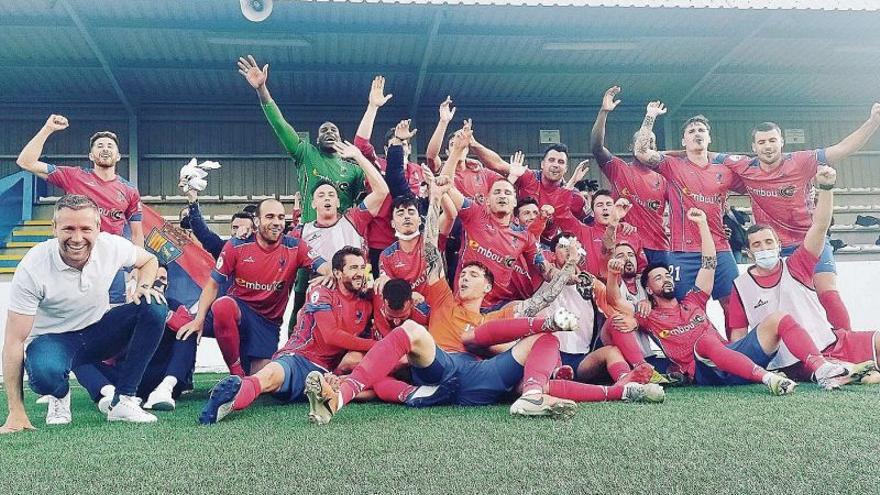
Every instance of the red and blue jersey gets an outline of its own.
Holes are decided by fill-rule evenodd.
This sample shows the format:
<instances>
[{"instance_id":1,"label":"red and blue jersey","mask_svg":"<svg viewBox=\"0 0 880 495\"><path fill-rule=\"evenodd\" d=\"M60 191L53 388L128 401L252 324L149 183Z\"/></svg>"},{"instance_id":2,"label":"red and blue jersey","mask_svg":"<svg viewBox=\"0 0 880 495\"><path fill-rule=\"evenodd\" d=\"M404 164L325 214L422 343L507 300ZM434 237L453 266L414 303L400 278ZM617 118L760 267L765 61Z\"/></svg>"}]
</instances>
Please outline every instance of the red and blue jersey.
<instances>
[{"instance_id":1,"label":"red and blue jersey","mask_svg":"<svg viewBox=\"0 0 880 495\"><path fill-rule=\"evenodd\" d=\"M371 338L362 337L371 318L373 305L371 298L353 294L344 294L337 289L331 289L318 285L309 289L306 296L306 302L297 317L297 324L289 340L275 355L298 354L312 362L329 370L335 369L347 351L352 350L364 352L368 351L376 341Z\"/></svg>"},{"instance_id":2,"label":"red and blue jersey","mask_svg":"<svg viewBox=\"0 0 880 495\"><path fill-rule=\"evenodd\" d=\"M100 178L92 171L87 171L78 167L50 165L48 167L48 175L46 179L49 183L62 189L67 194L78 194L87 196L94 200L98 207L101 220L101 231L121 236L127 222L140 222L142 218L142 209L139 192L132 184L118 175L114 179L107 181Z\"/></svg>"},{"instance_id":3,"label":"red and blue jersey","mask_svg":"<svg viewBox=\"0 0 880 495\"><path fill-rule=\"evenodd\" d=\"M770 171L762 170L759 159L737 156L718 155L725 165L741 179L750 198L755 223L770 226L775 230L783 247L802 243L812 223L812 215L815 205L813 198L814 189L812 182L820 165L826 165L825 149L783 153L782 164Z\"/></svg>"},{"instance_id":4,"label":"red and blue jersey","mask_svg":"<svg viewBox=\"0 0 880 495\"><path fill-rule=\"evenodd\" d=\"M378 340L386 336L393 330L403 324L404 321L410 320L427 328L430 314L430 309L427 303L423 302L413 305L408 318L402 319L395 319L387 317L383 311L384 301L381 294L376 293L373 297L373 337Z\"/></svg>"},{"instance_id":5,"label":"red and blue jersey","mask_svg":"<svg viewBox=\"0 0 880 495\"><path fill-rule=\"evenodd\" d=\"M534 235L524 227L513 222L506 226L499 223L486 207L465 198L459 213L463 229L463 236L458 266L459 270L469 262L476 261L487 267L494 277L494 284L490 293L484 298L483 306L488 307L500 302L513 300L514 296L511 284L512 269L521 255L528 265L537 265L545 263L539 244Z\"/></svg>"},{"instance_id":6,"label":"red and blue jersey","mask_svg":"<svg viewBox=\"0 0 880 495\"><path fill-rule=\"evenodd\" d=\"M670 214L671 250L675 252L701 252L701 244L698 225L687 219L687 211L691 208L696 208L705 212L708 225L718 252L731 251L723 226L722 217L726 209L728 193L731 189L741 190L742 184L730 169L722 164L718 159L705 165L699 165L684 157L667 156L658 165L658 172L667 179Z\"/></svg>"},{"instance_id":7,"label":"red and blue jersey","mask_svg":"<svg viewBox=\"0 0 880 495\"><path fill-rule=\"evenodd\" d=\"M540 207L546 205L552 205L557 215L561 215L568 210L577 218L581 218L584 214L584 210L586 203L585 199L576 191L564 187L559 183L548 185L543 182L541 171L528 170L516 181L517 196L518 200L529 198L535 199ZM549 240L554 236L556 228L552 222L548 223L542 236Z\"/></svg>"},{"instance_id":8,"label":"red and blue jersey","mask_svg":"<svg viewBox=\"0 0 880 495\"><path fill-rule=\"evenodd\" d=\"M245 239L231 238L224 247L211 275L214 280L222 286L229 284L227 295L233 296L245 303L266 319L280 325L284 314L298 269L306 266L314 271L326 261L316 253L312 252L305 241L289 236L284 236L273 246L267 249L261 246L256 240L255 233Z\"/></svg>"},{"instance_id":9,"label":"red and blue jersey","mask_svg":"<svg viewBox=\"0 0 880 495\"><path fill-rule=\"evenodd\" d=\"M408 253L402 249L399 241L396 241L384 250L379 257L380 273L384 274L393 279L398 278L405 280L410 283L413 291L422 292L427 280L427 269L423 254L423 237L419 236L413 251Z\"/></svg>"},{"instance_id":10,"label":"red and blue jersey","mask_svg":"<svg viewBox=\"0 0 880 495\"><path fill-rule=\"evenodd\" d=\"M628 163L613 155L610 161L603 163L599 162L600 168L611 184L612 191L616 197L625 198L631 202L632 206L624 221L636 227L644 248L662 251L670 251L670 244L663 226L663 218L667 203L667 180L660 174L648 168L637 163Z\"/></svg>"}]
</instances>

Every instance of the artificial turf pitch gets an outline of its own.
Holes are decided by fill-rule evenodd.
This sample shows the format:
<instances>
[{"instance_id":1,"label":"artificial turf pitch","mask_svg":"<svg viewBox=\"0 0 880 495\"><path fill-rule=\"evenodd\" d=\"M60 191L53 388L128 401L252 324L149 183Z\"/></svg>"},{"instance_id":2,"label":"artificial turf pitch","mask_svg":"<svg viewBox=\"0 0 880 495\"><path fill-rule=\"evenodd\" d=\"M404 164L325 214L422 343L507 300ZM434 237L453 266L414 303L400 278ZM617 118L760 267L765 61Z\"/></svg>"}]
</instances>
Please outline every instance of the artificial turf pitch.
<instances>
[{"instance_id":1,"label":"artificial turf pitch","mask_svg":"<svg viewBox=\"0 0 880 495\"><path fill-rule=\"evenodd\" d=\"M771 397L763 386L670 389L664 405L614 403L582 404L572 421L511 417L506 406L473 408L445 407L417 410L375 403L347 405L329 426L320 427L307 423L307 404L281 405L268 398L212 427L198 426L196 419L208 392L220 375L197 375L196 390L179 402L175 413L160 413L157 425L109 424L79 387L74 387L72 425L49 427L44 424L46 405L36 405L33 393L26 393L29 414L38 431L0 437L0 494L91 493L195 494L200 493L260 494L407 493L424 494L495 493L746 494L880 494L876 461L880 452L880 386L852 386L836 392L823 392L814 385L802 384L793 396ZM0 400L0 412L6 412L5 392Z\"/></svg>"}]
</instances>

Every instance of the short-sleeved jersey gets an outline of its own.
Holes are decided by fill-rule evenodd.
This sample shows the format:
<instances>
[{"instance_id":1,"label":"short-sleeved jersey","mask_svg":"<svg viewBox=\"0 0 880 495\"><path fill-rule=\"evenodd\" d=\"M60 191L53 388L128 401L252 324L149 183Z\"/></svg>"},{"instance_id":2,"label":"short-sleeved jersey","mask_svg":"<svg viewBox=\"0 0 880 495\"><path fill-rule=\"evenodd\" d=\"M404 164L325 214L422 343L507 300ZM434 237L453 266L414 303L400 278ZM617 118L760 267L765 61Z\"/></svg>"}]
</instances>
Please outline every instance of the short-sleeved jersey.
<instances>
[{"instance_id":1,"label":"short-sleeved jersey","mask_svg":"<svg viewBox=\"0 0 880 495\"><path fill-rule=\"evenodd\" d=\"M317 185L323 181L331 182L339 193L340 208L347 209L356 204L365 187L364 173L358 165L342 159L335 154L325 152L311 143L302 140L291 125L286 121L274 101L262 104L264 113L282 145L296 163L299 190L305 198L311 198ZM303 201L302 222L315 221L317 214L310 201Z\"/></svg>"},{"instance_id":2,"label":"short-sleeved jersey","mask_svg":"<svg viewBox=\"0 0 880 495\"><path fill-rule=\"evenodd\" d=\"M259 314L274 323L281 324L298 268L305 267L315 270L326 261L311 249L304 240L288 236L282 237L276 245L268 249L262 247L256 240L256 233L245 239L230 239L224 247L211 276L219 285L229 284L227 295L233 296L247 304Z\"/></svg>"},{"instance_id":3,"label":"short-sleeved jersey","mask_svg":"<svg viewBox=\"0 0 880 495\"><path fill-rule=\"evenodd\" d=\"M427 277L427 270L423 252L423 238L421 235L417 240L415 247L411 252L407 253L401 246L399 241L396 241L382 252L379 259L380 269L380 273L386 275L390 278L399 278L405 280L410 283L413 291L422 292L426 283Z\"/></svg>"},{"instance_id":4,"label":"short-sleeved jersey","mask_svg":"<svg viewBox=\"0 0 880 495\"><path fill-rule=\"evenodd\" d=\"M427 286L424 294L430 309L430 317L428 329L438 347L447 352L466 352L462 339L462 334L468 330L489 321L513 318L515 314L516 303L512 302L498 310L487 313L473 312L468 310L457 300L445 279L441 279L436 282Z\"/></svg>"},{"instance_id":5,"label":"short-sleeved jersey","mask_svg":"<svg viewBox=\"0 0 880 495\"><path fill-rule=\"evenodd\" d=\"M403 321L410 320L427 328L429 320L430 309L427 303L423 302L413 305L409 317L401 321L397 320L393 321L386 316L383 310L384 302L381 294L375 293L373 297L373 338L380 339L386 336L393 330L401 325Z\"/></svg>"},{"instance_id":6,"label":"short-sleeved jersey","mask_svg":"<svg viewBox=\"0 0 880 495\"><path fill-rule=\"evenodd\" d=\"M371 298L354 295L347 296L335 289L329 289L319 285L309 289L306 296L306 301L297 318L297 325L287 343L275 355L298 354L330 371L336 368L348 349L326 342L325 332L341 331L352 336L360 336L364 334L372 313L372 306ZM318 317L328 315L332 317L332 328L319 327Z\"/></svg>"},{"instance_id":7,"label":"short-sleeved jersey","mask_svg":"<svg viewBox=\"0 0 880 495\"><path fill-rule=\"evenodd\" d=\"M607 226L602 225L595 221L589 224L585 224L569 215L561 215L557 220L557 224L563 232L569 232L574 234L587 252L586 258L579 264L579 268L592 274L604 280L607 278L607 271L608 255L603 254L603 240ZM637 269L641 270L648 264L643 250L639 231L629 234L623 233L622 226L618 225L616 236L617 243L627 243L632 247L637 257Z\"/></svg>"},{"instance_id":8,"label":"short-sleeved jersey","mask_svg":"<svg viewBox=\"0 0 880 495\"><path fill-rule=\"evenodd\" d=\"M329 260L340 249L345 246L351 246L366 250L366 236L369 231L373 218L365 203L361 202L360 204L347 210L332 226L319 226L316 221L309 222L296 229L294 235L306 241L310 247L324 259ZM390 211L390 200L386 200L380 209L379 214Z\"/></svg>"},{"instance_id":9,"label":"short-sleeved jersey","mask_svg":"<svg viewBox=\"0 0 880 495\"><path fill-rule=\"evenodd\" d=\"M469 262L478 261L487 267L494 275L494 286L484 300L484 308L501 301L509 301L514 298L510 282L513 266L522 255L527 264L537 265L545 262L538 243L534 235L524 227L513 222L506 226L500 224L485 207L466 198L458 214L462 224L463 235L458 266L459 270Z\"/></svg>"},{"instance_id":10,"label":"short-sleeved jersey","mask_svg":"<svg viewBox=\"0 0 880 495\"><path fill-rule=\"evenodd\" d=\"M129 182L118 175L110 181L106 181L97 176L94 172L75 167L48 165L47 181L63 190L68 194L79 194L87 196L94 200L99 209L101 220L101 231L122 236L126 222L140 222L142 218L142 207L138 190Z\"/></svg>"},{"instance_id":11,"label":"short-sleeved jersey","mask_svg":"<svg viewBox=\"0 0 880 495\"><path fill-rule=\"evenodd\" d=\"M543 184L541 171L527 170L516 182L518 201L530 197L535 199L540 207L546 205L552 205L557 215L569 211L577 218L583 216L586 203L584 198L578 192L562 187L560 183L549 185ZM547 223L544 238L552 238L555 227L551 221Z\"/></svg>"},{"instance_id":12,"label":"short-sleeved jersey","mask_svg":"<svg viewBox=\"0 0 880 495\"><path fill-rule=\"evenodd\" d=\"M464 169L456 170L454 180L456 188L467 198L471 199L481 205L485 204L491 188L495 181L501 178L499 174L484 167L480 162L472 160L467 160Z\"/></svg>"},{"instance_id":13,"label":"short-sleeved jersey","mask_svg":"<svg viewBox=\"0 0 880 495\"><path fill-rule=\"evenodd\" d=\"M819 259L801 245L786 260L787 267L792 277L806 287L813 290L813 274ZM748 328L749 325L741 297L734 283L728 306L728 325L730 329ZM783 267L781 262L771 273L764 276L755 275L750 267L749 274L759 286L766 287L772 287L777 285L782 277Z\"/></svg>"},{"instance_id":14,"label":"short-sleeved jersey","mask_svg":"<svg viewBox=\"0 0 880 495\"><path fill-rule=\"evenodd\" d=\"M647 317L635 316L641 328L654 336L668 358L679 371L694 378L695 366L694 347L697 340L708 331L718 333L706 315L706 306L710 296L704 292L696 288L685 296L679 304L672 308L654 308Z\"/></svg>"},{"instance_id":15,"label":"short-sleeved jersey","mask_svg":"<svg viewBox=\"0 0 880 495\"><path fill-rule=\"evenodd\" d=\"M664 212L667 205L667 181L662 175L648 168L637 163L628 163L613 155L611 159L605 163L599 162L600 168L611 184L612 191L616 197L625 198L631 202L632 206L624 221L636 227L644 248L663 251L670 251L670 244L663 225Z\"/></svg>"},{"instance_id":16,"label":"short-sleeved jersey","mask_svg":"<svg viewBox=\"0 0 880 495\"><path fill-rule=\"evenodd\" d=\"M533 264L527 263L522 255L512 267L511 286L514 300L524 300L530 298L544 282L544 277L540 270ZM554 262L555 255L546 245L540 244L541 252L548 266Z\"/></svg>"},{"instance_id":17,"label":"short-sleeved jersey","mask_svg":"<svg viewBox=\"0 0 880 495\"><path fill-rule=\"evenodd\" d=\"M675 252L701 252L701 244L698 225L687 219L687 212L691 207L703 210L706 214L708 225L718 252L731 251L723 226L722 216L726 208L728 192L732 189L741 188L741 184L731 170L716 160L704 166L693 163L689 159L666 155L658 166L658 171L667 179L670 216L671 250Z\"/></svg>"},{"instance_id":18,"label":"short-sleeved jersey","mask_svg":"<svg viewBox=\"0 0 880 495\"><path fill-rule=\"evenodd\" d=\"M755 224L770 225L775 230L783 247L802 243L812 223L812 215L815 205L813 198L814 189L812 182L820 165L826 165L825 149L783 153L782 164L770 171L763 170L758 159L754 158L720 155L725 165L739 177L750 197Z\"/></svg>"}]
</instances>

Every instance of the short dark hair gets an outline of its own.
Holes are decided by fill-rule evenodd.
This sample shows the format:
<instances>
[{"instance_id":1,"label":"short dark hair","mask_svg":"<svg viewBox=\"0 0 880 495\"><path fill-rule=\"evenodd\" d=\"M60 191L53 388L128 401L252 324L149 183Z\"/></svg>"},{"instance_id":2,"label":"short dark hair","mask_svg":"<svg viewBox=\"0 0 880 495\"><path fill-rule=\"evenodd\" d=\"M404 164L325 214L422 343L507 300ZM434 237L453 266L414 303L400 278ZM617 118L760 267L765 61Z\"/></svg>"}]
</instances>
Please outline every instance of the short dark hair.
<instances>
[{"instance_id":1,"label":"short dark hair","mask_svg":"<svg viewBox=\"0 0 880 495\"><path fill-rule=\"evenodd\" d=\"M751 140L754 142L757 132L767 132L775 130L782 136L782 131L780 127L776 123L772 122L762 122L753 127L751 131Z\"/></svg>"},{"instance_id":2,"label":"short dark hair","mask_svg":"<svg viewBox=\"0 0 880 495\"><path fill-rule=\"evenodd\" d=\"M242 208L241 212L248 214L252 217L256 216L258 208L258 204L251 203L246 205Z\"/></svg>"},{"instance_id":3,"label":"short dark hair","mask_svg":"<svg viewBox=\"0 0 880 495\"><path fill-rule=\"evenodd\" d=\"M568 155L569 151L568 146L562 143L555 143L557 144L552 144L547 147L544 152L542 156L542 160L546 158L547 154L551 151L556 151Z\"/></svg>"},{"instance_id":4,"label":"short dark hair","mask_svg":"<svg viewBox=\"0 0 880 495\"><path fill-rule=\"evenodd\" d=\"M331 266L333 270L343 270L345 263L345 257L351 255L363 258L364 254L362 250L359 248L351 246L344 246L333 255L331 262Z\"/></svg>"},{"instance_id":5,"label":"short dark hair","mask_svg":"<svg viewBox=\"0 0 880 495\"><path fill-rule=\"evenodd\" d=\"M411 195L407 194L408 195L394 197L391 204L391 211L393 212L400 208L404 208L405 209L411 207L418 209L418 203L415 197Z\"/></svg>"},{"instance_id":6,"label":"short dark hair","mask_svg":"<svg viewBox=\"0 0 880 495\"><path fill-rule=\"evenodd\" d=\"M649 275L652 271L656 269L661 268L668 270L668 265L665 263L660 263L656 262L648 265L643 271L640 278L640 281L643 288L647 289L648 285Z\"/></svg>"},{"instance_id":7,"label":"short dark hair","mask_svg":"<svg viewBox=\"0 0 880 495\"><path fill-rule=\"evenodd\" d=\"M412 297L412 288L409 282L403 279L398 278L394 278L385 283L382 292L382 297L388 303L388 307L393 310L401 310Z\"/></svg>"},{"instance_id":8,"label":"short dark hair","mask_svg":"<svg viewBox=\"0 0 880 495\"><path fill-rule=\"evenodd\" d=\"M681 128L681 135L684 136L684 132L689 126L693 124L700 123L704 125L707 130L711 131L711 127L708 119L702 114L699 114L690 118L685 121Z\"/></svg>"},{"instance_id":9,"label":"short dark hair","mask_svg":"<svg viewBox=\"0 0 880 495\"><path fill-rule=\"evenodd\" d=\"M326 179L319 179L314 185L309 195L313 197L318 188L322 186L327 185L331 186L334 190L336 190L338 195L338 190L335 184Z\"/></svg>"},{"instance_id":10,"label":"short dark hair","mask_svg":"<svg viewBox=\"0 0 880 495\"><path fill-rule=\"evenodd\" d=\"M527 197L519 200L513 211L513 216L518 216L521 207L529 205L534 205L540 208L536 199L532 197Z\"/></svg>"},{"instance_id":11,"label":"short dark hair","mask_svg":"<svg viewBox=\"0 0 880 495\"><path fill-rule=\"evenodd\" d=\"M257 217L260 217L261 215L262 206L267 202L272 201L276 201L274 202L282 203L277 199L273 197L271 198L266 198L257 203L256 214Z\"/></svg>"},{"instance_id":12,"label":"short dark hair","mask_svg":"<svg viewBox=\"0 0 880 495\"><path fill-rule=\"evenodd\" d=\"M232 220L231 218L230 223L235 220L238 219L246 219L250 220L253 225L254 221L254 217L252 214L241 211L242 212L237 212L232 215Z\"/></svg>"},{"instance_id":13,"label":"short dark hair","mask_svg":"<svg viewBox=\"0 0 880 495\"><path fill-rule=\"evenodd\" d=\"M613 201L614 195L610 190L606 189L599 189L594 192L592 196L590 206L592 210L594 206L597 197L602 196L609 196Z\"/></svg>"},{"instance_id":14,"label":"short dark hair","mask_svg":"<svg viewBox=\"0 0 880 495\"><path fill-rule=\"evenodd\" d=\"M108 138L114 141L118 149L119 143L116 134L110 131L98 131L92 135L89 139L89 149L91 149L96 141L101 138Z\"/></svg>"},{"instance_id":15,"label":"short dark hair","mask_svg":"<svg viewBox=\"0 0 880 495\"><path fill-rule=\"evenodd\" d=\"M494 280L494 275L485 265L478 261L469 261L460 268L463 269L470 267L476 267L482 271L485 277L491 286L494 286L495 278Z\"/></svg>"},{"instance_id":16,"label":"short dark hair","mask_svg":"<svg viewBox=\"0 0 880 495\"><path fill-rule=\"evenodd\" d=\"M768 224L754 224L745 229L746 243L746 248L748 248L748 240L749 236L755 233L765 230L770 230L773 234L775 239L778 241L779 239L778 235L773 227Z\"/></svg>"}]
</instances>

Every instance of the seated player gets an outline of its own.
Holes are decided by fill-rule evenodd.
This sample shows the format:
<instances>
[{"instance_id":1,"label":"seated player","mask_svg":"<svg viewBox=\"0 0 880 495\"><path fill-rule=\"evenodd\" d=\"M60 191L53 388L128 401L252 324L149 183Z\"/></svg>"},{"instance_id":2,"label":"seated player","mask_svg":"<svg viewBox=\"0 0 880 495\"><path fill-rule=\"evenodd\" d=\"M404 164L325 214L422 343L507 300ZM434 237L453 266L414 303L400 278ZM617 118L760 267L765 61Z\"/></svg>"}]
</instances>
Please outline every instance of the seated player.
<instances>
[{"instance_id":1,"label":"seated player","mask_svg":"<svg viewBox=\"0 0 880 495\"><path fill-rule=\"evenodd\" d=\"M225 246L209 279L206 283L199 299L197 315L193 321L183 326L177 334L177 339L185 339L195 333L200 338L206 328L212 331L230 372L240 376L257 371L266 364L277 349L281 323L297 270L302 267L308 267L322 275L329 275L329 268L323 259L311 250L306 242L283 234L285 215L284 206L276 199L265 199L259 203L257 211L257 231L246 239L231 239ZM228 283L229 287L225 295L217 298L219 287ZM205 323L210 314L211 320Z\"/></svg>"},{"instance_id":2,"label":"seated player","mask_svg":"<svg viewBox=\"0 0 880 495\"><path fill-rule=\"evenodd\" d=\"M826 388L836 388L874 369L880 342L880 332L860 332L831 326L813 285L813 273L825 247L825 233L830 226L833 210L833 189L837 172L829 166L818 167L815 182L818 188L817 203L812 222L802 243L789 258L780 258L781 244L773 227L759 224L754 225L747 231L750 256L756 263L735 280L730 307L731 341L738 341L766 326L774 326L780 329L799 328L808 334L816 348L822 350L821 354L808 354L806 361L800 362L793 349L782 346L768 366L772 369L787 368L786 374L798 370L797 375L810 379L810 374L802 371L813 368L810 362L826 358L862 364L848 371L839 367L840 376L827 378L819 382ZM797 370L787 369L795 364Z\"/></svg>"},{"instance_id":3,"label":"seated player","mask_svg":"<svg viewBox=\"0 0 880 495\"><path fill-rule=\"evenodd\" d=\"M733 343L727 343L708 319L705 310L714 279L714 270L716 265L715 246L704 212L692 207L686 217L698 226L701 240L702 267L697 275L696 287L679 302L675 297L675 284L666 266L651 265L642 273L642 284L652 298L653 308L647 316L634 315L632 306L624 301L619 292L619 277L623 263L615 259L610 260L607 293L609 304L622 313L624 321L611 332L626 331L633 345L620 347L622 353L633 364L644 363L643 354L631 332L638 326L656 338L671 363L670 367L697 385L737 385L751 383L765 383L773 395L785 395L793 392L796 386L795 381L765 370L782 342L805 360L808 356L819 354L808 335L798 328L779 329L767 326L751 333L749 338ZM823 360L810 360L817 377L826 379L838 376L840 367Z\"/></svg>"},{"instance_id":4,"label":"seated player","mask_svg":"<svg viewBox=\"0 0 880 495\"><path fill-rule=\"evenodd\" d=\"M23 369L27 371L29 387L39 395L50 395L47 424L65 424L71 422L69 374L72 368L88 363L97 363L123 353L124 357L117 363L120 377L107 416L107 420L143 423L157 421L156 417L142 410L134 395L147 365L159 343L168 309L163 296L152 288L159 264L154 255L118 236L100 232L101 218L98 206L90 198L80 195L65 195L56 202L53 219L53 238L42 242L30 249L17 267L12 281L2 357L4 382L9 413L0 433L8 433L33 428L23 405ZM138 279L132 303L110 307L109 288L121 268L138 268Z\"/></svg>"},{"instance_id":5,"label":"seated player","mask_svg":"<svg viewBox=\"0 0 880 495\"><path fill-rule=\"evenodd\" d=\"M177 340L174 333L182 322L191 321L192 317L180 303L169 298L168 305L172 311L166 324L169 331L163 332L160 343L148 365L137 391L137 398L144 400L144 410L175 410L176 400L184 389L192 388L191 373L195 363L197 343L195 339ZM119 378L117 366L104 362L84 365L72 369L77 379L87 391L102 413L107 414L115 391L115 384ZM167 267L160 264L153 286L154 290L164 295L169 284Z\"/></svg>"},{"instance_id":6,"label":"seated player","mask_svg":"<svg viewBox=\"0 0 880 495\"><path fill-rule=\"evenodd\" d=\"M376 343L375 339L359 337L366 330L372 311L372 304L366 288L366 262L363 251L357 247L346 246L335 253L331 262L335 288L331 289L320 285L313 286L309 292L308 301L301 311L297 327L284 347L275 353L271 362L254 374L243 378L234 374L223 379L213 388L199 418L201 424L212 424L221 420L232 411L247 408L260 394L269 393L282 402L290 403L303 400L303 384L307 373L317 370L324 372L336 368L347 351L367 351Z\"/></svg>"},{"instance_id":7,"label":"seated player","mask_svg":"<svg viewBox=\"0 0 880 495\"><path fill-rule=\"evenodd\" d=\"M637 383L613 387L604 387L550 379L550 374L558 362L559 343L553 335L534 335L538 333L573 330L577 323L575 317L565 310L557 311L552 318L546 320L530 318L555 298L574 272L578 255L576 242L562 269L532 299L508 304L500 310L484 314L480 313L481 300L490 292L493 281L492 272L478 262L471 262L463 266L459 275L458 293L454 294L446 283L437 240L439 196L449 189L450 179L440 176L430 192L431 203L425 227L425 254L428 271L427 303L432 307L429 329L410 321L395 329L374 347L348 377L342 379L319 372L309 373L305 386L310 405L309 420L319 424L327 424L341 407L367 388L373 387L384 400L394 399L412 407L446 404L483 405L495 403L520 383L523 394L511 407L512 415L568 417L576 412L575 402L555 397L555 389L579 401L622 400L662 400L662 393ZM520 339L512 348L490 359L482 360L464 350L468 345L489 346ZM410 385L387 377L404 356L409 363L415 385Z\"/></svg>"}]
</instances>

